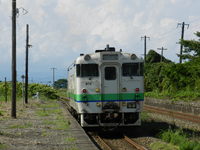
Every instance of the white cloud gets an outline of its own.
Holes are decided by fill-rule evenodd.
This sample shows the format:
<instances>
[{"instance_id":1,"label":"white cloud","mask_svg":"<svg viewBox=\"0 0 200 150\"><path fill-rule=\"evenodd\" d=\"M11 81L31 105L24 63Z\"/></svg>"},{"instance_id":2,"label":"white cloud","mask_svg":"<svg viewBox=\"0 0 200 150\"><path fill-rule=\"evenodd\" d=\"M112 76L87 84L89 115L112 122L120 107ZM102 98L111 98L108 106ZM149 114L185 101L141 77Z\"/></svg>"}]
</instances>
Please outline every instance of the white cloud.
<instances>
[{"instance_id":1,"label":"white cloud","mask_svg":"<svg viewBox=\"0 0 200 150\"><path fill-rule=\"evenodd\" d=\"M167 47L169 51L164 55L174 60L178 60L175 53L177 46L176 42L180 39L180 29L176 29L177 22L184 21L190 23L191 27L186 32L185 37L190 38L194 37L193 34L198 29L198 22L192 22L192 21L200 19L200 12L198 7L200 2L196 0L191 1L177 0L153 0L149 1L143 0L100 0L96 1L92 0L36 0L32 1L22 0L18 0L17 6L18 8L22 7L28 10L28 14L19 16L17 20L18 46L18 53L19 69L24 65L25 27L26 23L30 24L30 42L33 46L30 50L30 64L34 69L34 65L41 64L37 68L45 67L48 68L52 65L57 65L61 67L65 64L70 64L79 53L85 53L92 52L96 49L103 49L107 43L119 49L121 48L125 51L132 52L133 48L138 56L143 53L143 43L140 39L140 37L146 35L151 37L147 47L155 49L162 46ZM5 54L5 56L10 57L11 53L11 1L1 0L0 7L1 20L0 25L0 52ZM0 69L9 62L10 58L5 60L1 54L0 59Z\"/></svg>"}]
</instances>

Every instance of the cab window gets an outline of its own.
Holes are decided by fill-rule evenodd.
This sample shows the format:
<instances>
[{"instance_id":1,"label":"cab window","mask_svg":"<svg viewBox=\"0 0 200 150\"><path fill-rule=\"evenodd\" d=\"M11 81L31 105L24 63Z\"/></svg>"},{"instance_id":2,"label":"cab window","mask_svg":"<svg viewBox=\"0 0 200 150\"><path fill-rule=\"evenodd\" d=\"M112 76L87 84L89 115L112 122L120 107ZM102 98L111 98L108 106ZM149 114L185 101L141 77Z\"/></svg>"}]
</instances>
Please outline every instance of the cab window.
<instances>
[{"instance_id":1,"label":"cab window","mask_svg":"<svg viewBox=\"0 0 200 150\"><path fill-rule=\"evenodd\" d=\"M125 76L143 76L143 63L126 63L122 64L122 75Z\"/></svg>"},{"instance_id":2,"label":"cab window","mask_svg":"<svg viewBox=\"0 0 200 150\"><path fill-rule=\"evenodd\" d=\"M78 77L95 77L99 76L98 65L99 64L77 64L76 67L76 72Z\"/></svg>"}]
</instances>

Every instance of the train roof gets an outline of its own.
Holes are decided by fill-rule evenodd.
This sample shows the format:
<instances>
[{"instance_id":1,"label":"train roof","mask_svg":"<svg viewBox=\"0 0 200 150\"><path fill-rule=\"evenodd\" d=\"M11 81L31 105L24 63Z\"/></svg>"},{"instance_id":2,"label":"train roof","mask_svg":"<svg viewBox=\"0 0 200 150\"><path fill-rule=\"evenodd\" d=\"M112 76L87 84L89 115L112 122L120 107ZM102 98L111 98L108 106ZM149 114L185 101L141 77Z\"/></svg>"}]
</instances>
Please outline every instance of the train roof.
<instances>
[{"instance_id":1,"label":"train roof","mask_svg":"<svg viewBox=\"0 0 200 150\"><path fill-rule=\"evenodd\" d=\"M125 62L127 61L132 62L143 62L143 60L142 58L138 58L135 54L131 53L122 52L121 48L120 51L115 51L115 48L113 47L109 47L109 45L106 45L108 46L104 49L100 50L96 50L95 53L87 54L80 54L80 56L75 60L75 64L84 63L92 63L100 61L112 61L110 60L115 61L120 61L118 60Z\"/></svg>"}]
</instances>

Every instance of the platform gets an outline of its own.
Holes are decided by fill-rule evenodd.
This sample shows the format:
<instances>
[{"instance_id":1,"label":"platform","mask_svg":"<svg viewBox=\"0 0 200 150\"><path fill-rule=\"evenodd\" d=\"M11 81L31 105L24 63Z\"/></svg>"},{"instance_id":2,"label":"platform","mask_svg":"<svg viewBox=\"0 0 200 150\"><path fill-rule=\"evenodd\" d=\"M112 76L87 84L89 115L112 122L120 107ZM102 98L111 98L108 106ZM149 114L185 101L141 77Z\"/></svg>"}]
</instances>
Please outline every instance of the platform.
<instances>
[{"instance_id":1,"label":"platform","mask_svg":"<svg viewBox=\"0 0 200 150\"><path fill-rule=\"evenodd\" d=\"M10 102L6 103L1 103L0 108L1 112L0 119L0 149L5 150L96 150L98 149L92 142L85 132L67 110L64 109L56 100L52 101L44 100L46 101L29 100L29 104L22 104L21 102L17 102L17 119L10 118L10 108L11 104Z\"/></svg>"}]
</instances>

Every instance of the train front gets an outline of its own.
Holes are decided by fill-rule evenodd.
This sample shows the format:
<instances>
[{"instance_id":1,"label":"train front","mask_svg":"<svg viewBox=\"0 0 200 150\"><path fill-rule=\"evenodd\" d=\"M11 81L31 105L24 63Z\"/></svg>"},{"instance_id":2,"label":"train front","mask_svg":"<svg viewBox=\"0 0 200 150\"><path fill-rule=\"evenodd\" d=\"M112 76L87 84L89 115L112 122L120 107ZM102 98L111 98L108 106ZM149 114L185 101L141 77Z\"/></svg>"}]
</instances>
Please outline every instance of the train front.
<instances>
[{"instance_id":1,"label":"train front","mask_svg":"<svg viewBox=\"0 0 200 150\"><path fill-rule=\"evenodd\" d=\"M116 52L114 48L107 47L105 50L96 50L96 52L92 54L81 55L76 61L75 65L76 69L76 73L75 92L74 99L76 103L76 107L73 103L73 105L79 116L81 126L85 127L104 126L102 127L123 126L137 126L141 124L140 115L144 98L144 90L143 67L143 60L138 58L135 54Z\"/></svg>"}]
</instances>

